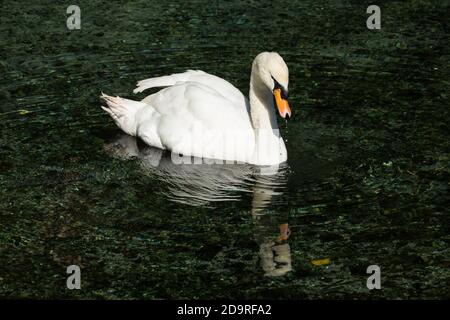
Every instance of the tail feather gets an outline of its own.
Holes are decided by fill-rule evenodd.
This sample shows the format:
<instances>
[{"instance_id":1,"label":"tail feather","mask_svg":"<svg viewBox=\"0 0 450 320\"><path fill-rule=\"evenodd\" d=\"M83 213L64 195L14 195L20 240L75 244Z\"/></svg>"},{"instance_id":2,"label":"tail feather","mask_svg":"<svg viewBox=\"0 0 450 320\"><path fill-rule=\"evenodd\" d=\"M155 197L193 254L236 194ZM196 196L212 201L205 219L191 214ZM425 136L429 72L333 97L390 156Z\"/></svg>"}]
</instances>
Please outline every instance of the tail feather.
<instances>
[{"instance_id":1,"label":"tail feather","mask_svg":"<svg viewBox=\"0 0 450 320\"><path fill-rule=\"evenodd\" d=\"M102 109L106 111L113 119L120 128L126 133L133 136L136 136L137 123L136 118L136 113L141 107L145 106L145 103L140 102L122 98L117 96L118 97L113 97L102 93L100 97L102 99L107 103L107 107L102 106Z\"/></svg>"}]
</instances>

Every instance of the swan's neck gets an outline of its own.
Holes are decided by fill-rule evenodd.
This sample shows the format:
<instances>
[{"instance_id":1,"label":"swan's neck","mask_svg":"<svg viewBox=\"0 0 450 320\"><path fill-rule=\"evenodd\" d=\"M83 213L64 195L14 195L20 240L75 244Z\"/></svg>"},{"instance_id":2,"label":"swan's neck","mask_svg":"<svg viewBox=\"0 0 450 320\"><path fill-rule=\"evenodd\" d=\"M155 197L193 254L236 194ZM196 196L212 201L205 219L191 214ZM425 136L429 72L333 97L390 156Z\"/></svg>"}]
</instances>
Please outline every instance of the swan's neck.
<instances>
[{"instance_id":1,"label":"swan's neck","mask_svg":"<svg viewBox=\"0 0 450 320\"><path fill-rule=\"evenodd\" d=\"M251 120L255 135L255 149L253 155L252 163L263 165L268 165L277 164L286 160L286 152L285 147L278 128L274 106L273 94L262 81L258 73L256 72L252 72L250 83L250 90L249 95Z\"/></svg>"},{"instance_id":2,"label":"swan's neck","mask_svg":"<svg viewBox=\"0 0 450 320\"><path fill-rule=\"evenodd\" d=\"M252 72L250 83L250 90L249 94L251 119L254 130L263 129L271 129L273 130L278 129L274 107L273 94L267 88L259 76Z\"/></svg>"}]
</instances>

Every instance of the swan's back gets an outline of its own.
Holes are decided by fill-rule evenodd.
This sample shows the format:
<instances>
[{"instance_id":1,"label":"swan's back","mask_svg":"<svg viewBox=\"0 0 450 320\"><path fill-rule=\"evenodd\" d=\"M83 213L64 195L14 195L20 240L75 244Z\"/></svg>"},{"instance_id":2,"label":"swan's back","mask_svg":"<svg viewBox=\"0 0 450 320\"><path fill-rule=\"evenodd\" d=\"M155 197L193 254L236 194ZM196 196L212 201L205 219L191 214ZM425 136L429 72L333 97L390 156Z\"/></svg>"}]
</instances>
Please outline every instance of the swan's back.
<instances>
[{"instance_id":1,"label":"swan's back","mask_svg":"<svg viewBox=\"0 0 450 320\"><path fill-rule=\"evenodd\" d=\"M246 99L242 93L237 88L227 81L222 78L210 74L200 70L187 70L186 72L159 77L151 78L139 81L133 92L138 93L151 88L160 87L167 87L183 83L190 82L199 83L210 87L234 103L238 104L245 103Z\"/></svg>"}]
</instances>

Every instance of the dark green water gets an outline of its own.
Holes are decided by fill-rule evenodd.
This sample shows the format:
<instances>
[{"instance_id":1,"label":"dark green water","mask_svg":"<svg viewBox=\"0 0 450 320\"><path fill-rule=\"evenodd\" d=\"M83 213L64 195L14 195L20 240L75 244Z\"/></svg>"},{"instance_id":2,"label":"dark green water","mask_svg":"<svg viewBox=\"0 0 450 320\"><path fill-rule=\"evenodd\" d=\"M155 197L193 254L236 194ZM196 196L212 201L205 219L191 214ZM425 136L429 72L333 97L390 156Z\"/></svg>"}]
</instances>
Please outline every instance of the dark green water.
<instances>
[{"instance_id":1,"label":"dark green water","mask_svg":"<svg viewBox=\"0 0 450 320\"><path fill-rule=\"evenodd\" d=\"M0 297L24 298L326 298L450 298L449 141L448 137L450 73L449 1L377 1L382 13L382 30L373 32L366 27L368 1L278 1L272 4L259 1L75 1L81 7L81 30L69 31L66 27L66 3L54 1L2 2L0 29ZM279 51L290 68L290 103L294 112L290 123L280 123L290 159L272 179L261 177L250 167L175 167L163 161L157 169L150 166L154 151L121 135L110 118L100 109L99 92L134 98L132 91L137 80L196 68L224 77L247 94L251 61L260 51ZM82 290L66 289L66 266L76 264L82 268ZM382 290L367 290L367 266L375 264L381 267ZM129 147L137 157L117 157ZM287 223L291 232L289 237L279 237Z\"/></svg>"}]
</instances>

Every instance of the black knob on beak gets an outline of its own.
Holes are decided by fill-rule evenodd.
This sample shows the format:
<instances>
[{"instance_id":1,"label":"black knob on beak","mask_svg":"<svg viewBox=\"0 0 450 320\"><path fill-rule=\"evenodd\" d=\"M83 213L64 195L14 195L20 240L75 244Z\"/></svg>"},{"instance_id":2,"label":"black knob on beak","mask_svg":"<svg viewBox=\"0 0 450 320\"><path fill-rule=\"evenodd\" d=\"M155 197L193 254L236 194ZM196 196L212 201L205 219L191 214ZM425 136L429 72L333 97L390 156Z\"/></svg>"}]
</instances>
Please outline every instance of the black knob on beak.
<instances>
[{"instance_id":1,"label":"black knob on beak","mask_svg":"<svg viewBox=\"0 0 450 320\"><path fill-rule=\"evenodd\" d=\"M282 90L281 91L281 97L286 100L287 100L288 96L288 89L281 85L276 79L272 77L272 78L274 82L274 86L273 90L278 89Z\"/></svg>"}]
</instances>

